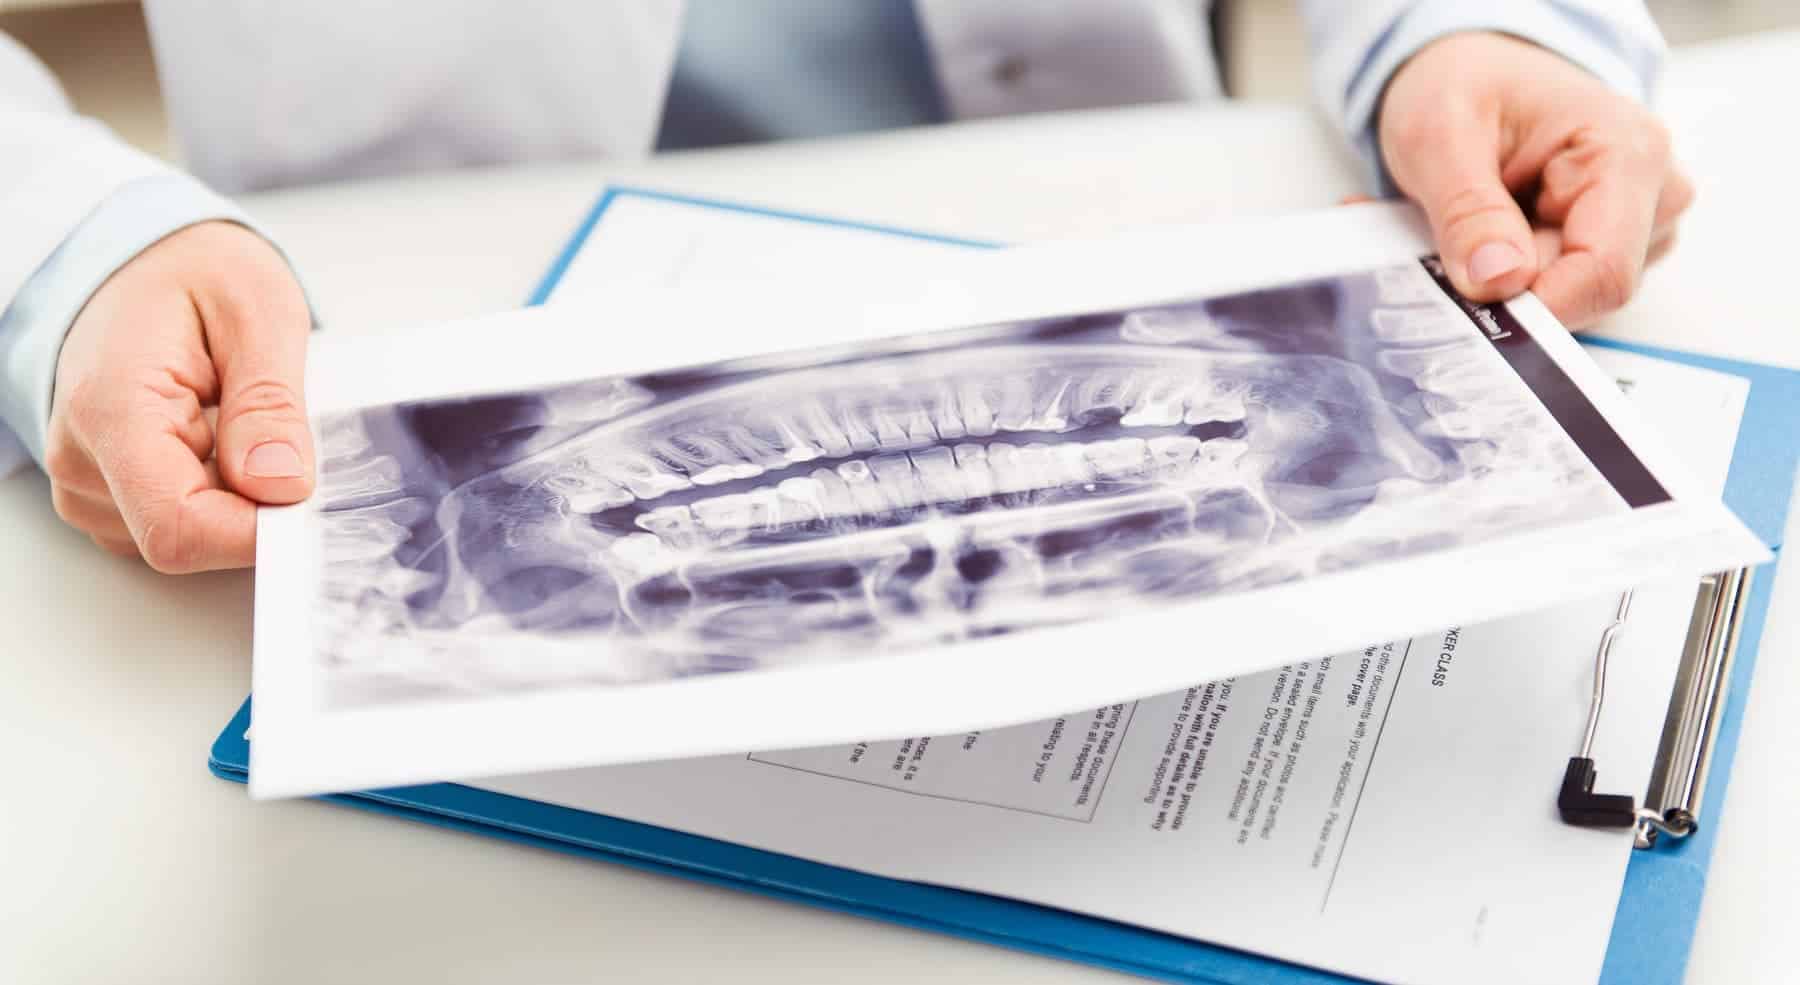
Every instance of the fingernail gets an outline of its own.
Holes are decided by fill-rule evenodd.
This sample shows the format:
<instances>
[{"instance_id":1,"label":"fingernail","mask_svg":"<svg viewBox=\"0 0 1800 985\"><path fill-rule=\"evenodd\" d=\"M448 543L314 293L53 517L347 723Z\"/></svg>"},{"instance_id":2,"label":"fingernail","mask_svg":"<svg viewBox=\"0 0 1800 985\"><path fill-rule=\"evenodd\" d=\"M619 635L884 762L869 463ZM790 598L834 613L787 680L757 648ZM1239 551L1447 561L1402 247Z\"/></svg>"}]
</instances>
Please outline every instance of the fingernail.
<instances>
[{"instance_id":1,"label":"fingernail","mask_svg":"<svg viewBox=\"0 0 1800 985\"><path fill-rule=\"evenodd\" d=\"M259 445L252 449L245 459L244 470L250 476L260 478L296 478L303 474L303 466L299 454L291 445L276 440Z\"/></svg>"},{"instance_id":2,"label":"fingernail","mask_svg":"<svg viewBox=\"0 0 1800 985\"><path fill-rule=\"evenodd\" d=\"M1504 241L1494 241L1482 245L1470 257L1468 272L1471 281L1477 284L1486 284L1513 272L1524 263L1524 256L1518 248Z\"/></svg>"}]
</instances>

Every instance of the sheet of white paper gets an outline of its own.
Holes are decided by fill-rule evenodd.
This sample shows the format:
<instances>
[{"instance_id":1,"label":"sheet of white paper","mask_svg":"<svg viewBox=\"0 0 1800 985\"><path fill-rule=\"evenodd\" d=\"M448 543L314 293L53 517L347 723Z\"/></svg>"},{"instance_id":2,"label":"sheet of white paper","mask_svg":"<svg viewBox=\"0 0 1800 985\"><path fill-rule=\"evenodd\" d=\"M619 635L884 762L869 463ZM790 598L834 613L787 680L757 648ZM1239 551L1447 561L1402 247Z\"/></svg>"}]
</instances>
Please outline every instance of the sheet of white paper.
<instances>
[{"instance_id":1,"label":"sheet of white paper","mask_svg":"<svg viewBox=\"0 0 1800 985\"><path fill-rule=\"evenodd\" d=\"M878 874L1025 899L1382 981L1429 983L1592 983L1598 978L1630 849L1629 833L1568 828L1554 814L1554 786L1584 727L1595 643L1614 614L1615 598L1603 596L1535 614L1420 636L1130 703L1090 709L1023 726L933 737L504 778L478 787L664 826ZM1645 787L1693 596L1693 581L1679 578L1642 587L1617 648L1596 750L1607 790L1636 791ZM1741 379L1619 352L1598 354L1716 490L1721 488L1748 386ZM1203 647L1170 641L1201 664Z\"/></svg>"},{"instance_id":2,"label":"sheet of white paper","mask_svg":"<svg viewBox=\"0 0 1800 985\"><path fill-rule=\"evenodd\" d=\"M613 198L556 283L550 296L558 304L602 303L615 291L649 286L676 289L700 288L741 296L788 296L826 289L837 291L943 275L970 248L936 239L836 223L814 221L648 195L628 194Z\"/></svg>"},{"instance_id":3,"label":"sheet of white paper","mask_svg":"<svg viewBox=\"0 0 1800 985\"><path fill-rule=\"evenodd\" d=\"M1438 290L1416 259L1427 243L1411 212L1375 207L974 255L950 273L751 303L729 291L616 290L586 302L421 332L318 340L310 366L309 402L323 422L322 494L299 508L264 511L260 525L253 791L265 796L986 727L1034 719L1089 702L1115 702L1433 628L1524 611L1661 573L1692 574L1758 560L1761 547L1659 447L1614 387L1532 298L1470 317ZM1207 627L1199 654L1168 646ZM699 357L736 361L668 372Z\"/></svg>"},{"instance_id":4,"label":"sheet of white paper","mask_svg":"<svg viewBox=\"0 0 1800 985\"><path fill-rule=\"evenodd\" d=\"M1107 915L1359 975L1415 981L1595 981L1628 854L1626 837L1570 829L1556 822L1549 803L1556 768L1577 739L1590 677L1590 636L1610 615L1610 601L1601 599L1492 624L1411 640L1399 651L1364 652L1029 725L960 735L502 779L483 787L663 825L903 878L927 880ZM1597 751L1607 765L1609 789L1633 790L1644 784L1679 644L1686 581L1645 589L1623 646ZM1748 386L1739 379L1610 349L1593 354L1715 492L1721 489ZM716 210L659 201L634 214L651 228L711 242L710 256L788 237L792 222L735 216L714 228ZM610 241L609 271L630 279L640 259L656 265L655 238L608 225L593 242ZM837 263L880 263L892 238L850 233L831 244Z\"/></svg>"}]
</instances>

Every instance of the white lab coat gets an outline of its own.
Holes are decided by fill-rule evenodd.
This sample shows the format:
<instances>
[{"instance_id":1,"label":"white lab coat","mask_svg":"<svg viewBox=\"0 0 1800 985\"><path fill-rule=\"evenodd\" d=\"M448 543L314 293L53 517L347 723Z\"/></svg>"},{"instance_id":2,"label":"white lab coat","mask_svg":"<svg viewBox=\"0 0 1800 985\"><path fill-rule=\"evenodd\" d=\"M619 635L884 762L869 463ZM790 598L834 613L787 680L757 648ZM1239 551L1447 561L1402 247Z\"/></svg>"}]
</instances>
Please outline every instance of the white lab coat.
<instances>
[{"instance_id":1,"label":"white lab coat","mask_svg":"<svg viewBox=\"0 0 1800 985\"><path fill-rule=\"evenodd\" d=\"M203 181L224 192L353 176L554 157L631 157L651 151L682 25L682 0L516 3L499 0L370 0L360 3L246 3L241 0L144 0L169 116L187 165ZM914 0L948 113L960 117L1220 95L1202 0ZM1453 30L1491 28L1537 40L1627 90L1642 92L1661 52L1661 39L1641 0L1301 0L1312 44L1315 83L1322 103L1352 137L1366 130L1384 80L1417 46ZM125 185L168 168L120 143L101 125L72 115L52 79L0 35L0 312L83 218ZM35 326L32 344L0 348L0 386L46 416L56 351L64 325ZM236 215L229 203L194 208L191 221ZM41 449L43 417L20 428ZM0 475L7 471L7 430L0 425Z\"/></svg>"}]
</instances>

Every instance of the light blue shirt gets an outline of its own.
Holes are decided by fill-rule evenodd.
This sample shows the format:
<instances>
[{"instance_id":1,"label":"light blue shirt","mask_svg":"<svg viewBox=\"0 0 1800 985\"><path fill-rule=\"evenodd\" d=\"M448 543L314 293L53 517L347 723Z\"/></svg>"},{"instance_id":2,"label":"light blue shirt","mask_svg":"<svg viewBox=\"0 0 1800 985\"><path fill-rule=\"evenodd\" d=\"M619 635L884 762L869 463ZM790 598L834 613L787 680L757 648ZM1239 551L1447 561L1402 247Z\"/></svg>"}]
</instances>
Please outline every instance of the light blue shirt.
<instances>
[{"instance_id":1,"label":"light blue shirt","mask_svg":"<svg viewBox=\"0 0 1800 985\"><path fill-rule=\"evenodd\" d=\"M828 135L933 122L944 118L944 108L910 0L691 0L657 144L660 149ZM0 318L0 475L6 474L22 449L41 463L60 341L88 298L114 271L157 240L187 225L218 218L245 222L230 204L189 178L171 175L141 180L121 188L83 221L33 275ZM1343 96L1352 141L1369 169L1373 189L1391 195L1376 142L1375 117L1385 82L1409 56L1434 39L1462 30L1500 30L1533 40L1644 98L1659 54L1634 45L1613 25L1558 0L1486 3L1469 0L1420 0L1371 46Z\"/></svg>"},{"instance_id":2,"label":"light blue shirt","mask_svg":"<svg viewBox=\"0 0 1800 985\"><path fill-rule=\"evenodd\" d=\"M250 223L235 207L188 176L174 173L143 178L122 186L82 221L24 284L0 317L0 425L0 477L9 473L24 454L41 463L61 340L87 301L113 273L158 240L185 226L216 219Z\"/></svg>"}]
</instances>

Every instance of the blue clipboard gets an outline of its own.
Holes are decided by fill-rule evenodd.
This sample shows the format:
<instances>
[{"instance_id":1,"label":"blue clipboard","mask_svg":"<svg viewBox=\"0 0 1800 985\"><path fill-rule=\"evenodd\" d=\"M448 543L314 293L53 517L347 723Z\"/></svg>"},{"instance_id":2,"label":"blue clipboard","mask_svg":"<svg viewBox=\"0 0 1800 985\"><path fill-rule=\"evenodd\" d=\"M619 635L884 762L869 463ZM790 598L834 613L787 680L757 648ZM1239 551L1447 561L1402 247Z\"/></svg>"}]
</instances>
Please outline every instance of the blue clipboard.
<instances>
[{"instance_id":1,"label":"blue clipboard","mask_svg":"<svg viewBox=\"0 0 1800 985\"><path fill-rule=\"evenodd\" d=\"M322 799L579 855L1168 981L1198 985L1341 985L1357 979L1071 912L989 895L876 876L672 830L452 784L435 784L329 796ZM1718 826L1704 822L1694 835L1667 847L1632 854L1601 980L1606 985L1643 985L1682 981ZM1633 351L1748 378L1750 391L1727 483L1725 501L1777 555L1800 461L1800 446L1790 429L1800 417L1800 371L1607 340L1585 340L1587 344ZM1772 570L1759 571L1745 608L1726 707L1715 733L1715 752L1701 818L1715 820L1720 813L1773 585ZM531 305L544 302L608 207L624 197L641 197L980 248L997 244L626 187L606 189L530 297ZM240 783L248 779L250 703L248 698L212 746L209 767L217 776ZM1552 797L1561 764L1546 762L1544 797Z\"/></svg>"}]
</instances>

